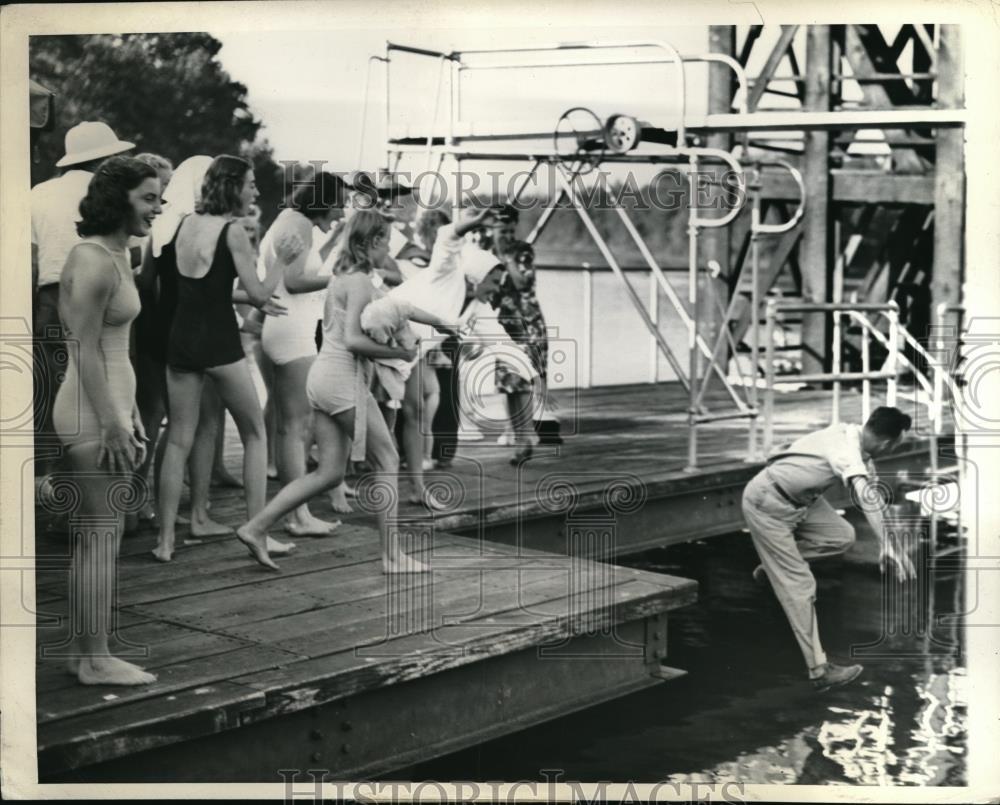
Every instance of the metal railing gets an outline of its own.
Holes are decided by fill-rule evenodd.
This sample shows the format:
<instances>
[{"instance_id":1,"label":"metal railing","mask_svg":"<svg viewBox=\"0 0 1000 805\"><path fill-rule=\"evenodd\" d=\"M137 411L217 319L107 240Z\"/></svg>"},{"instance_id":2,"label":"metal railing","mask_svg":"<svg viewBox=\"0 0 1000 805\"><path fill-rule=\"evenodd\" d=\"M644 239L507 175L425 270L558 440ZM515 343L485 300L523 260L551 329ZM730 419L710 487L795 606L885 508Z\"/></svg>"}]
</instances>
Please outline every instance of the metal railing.
<instances>
[{"instance_id":1,"label":"metal railing","mask_svg":"<svg viewBox=\"0 0 1000 805\"><path fill-rule=\"evenodd\" d=\"M872 408L872 384L881 380L886 382L885 405L896 406L899 393L899 378L904 372L913 376L914 402L924 405L930 423L931 473L937 475L937 443L945 428L945 410L949 400L953 403L958 397L954 387L955 381L945 360L931 353L900 323L897 303L871 304L853 302L826 304L793 303L770 299L766 308L765 331L765 395L763 411L765 421L763 449L766 455L773 447L774 415L774 398L778 381L775 358L775 327L780 316L787 313L826 312L833 314L834 336L832 371L824 373L792 374L786 376L787 382L808 383L831 383L833 387L831 422L840 421L841 388L843 383L860 382L862 395L862 421L868 420ZM842 372L842 322L844 316L860 328L861 372ZM872 339L884 349L886 356L881 368L873 371L871 363ZM924 361L926 371L908 358L905 351L907 347ZM942 308L935 313L940 324L948 311ZM877 319L884 319L888 323L887 331L878 325ZM944 347L937 343L935 351L942 352Z\"/></svg>"},{"instance_id":2,"label":"metal railing","mask_svg":"<svg viewBox=\"0 0 1000 805\"><path fill-rule=\"evenodd\" d=\"M869 325L862 332L877 330L866 314L878 314L888 320L888 335L884 341L888 354L881 370L871 371L867 344L863 339L862 372L843 372L839 344L834 347L832 371L789 375L787 380L799 383L833 383L832 422L838 422L840 417L840 392L842 383L860 381L869 400L871 381L886 380L886 405L896 405L900 330L897 303L876 304L866 303L811 303L783 302L772 298L767 301L765 316L765 382L763 412L765 421L763 451L767 455L773 448L775 380L775 329L779 316L789 313L834 313L835 327L841 316L848 315Z\"/></svg>"},{"instance_id":3,"label":"metal railing","mask_svg":"<svg viewBox=\"0 0 1000 805\"><path fill-rule=\"evenodd\" d=\"M526 239L534 243L559 205L568 201L622 285L659 349L688 393L688 471L698 469L698 427L728 419L749 418L748 460L758 460L759 415L764 417L763 449L767 453L773 446L775 385L775 326L781 314L796 312L833 313L833 364L830 372L788 376L799 383L833 383L833 421L839 420L842 383L861 382L865 418L871 406L872 382L886 381L886 403L895 404L900 366L912 372L924 393L936 436L943 429L943 400L951 382L948 375L900 324L897 305L844 303L835 295L833 304L789 303L770 298L766 306L764 363L761 367L760 327L761 299L758 240L764 235L789 231L799 224L805 211L805 187L800 173L786 161L741 163L741 152L687 145L686 136L685 63L722 62L734 71L740 90L732 105L735 111L713 117L730 119L735 129L747 130L753 114L747 111L746 76L740 64L718 54L683 56L671 44L660 41L563 43L547 46L442 52L387 42L385 56L372 58L386 63L386 165L393 171L404 155L426 154L428 169L436 156L439 169L445 157L453 159L460 171L463 160L516 160L534 163L513 197L520 196L542 165L554 166L559 189ZM602 149L596 161L657 164L672 163L687 173L692 201L688 211L688 298L685 306L624 208L615 203L614 210L686 330L688 353L687 372L631 284L588 211L576 181L586 162L579 144L576 157L553 148L532 148L523 152L496 151L490 141L538 138L538 131L458 132L462 122L462 76L466 71L539 67L619 66L623 64L673 65L675 109L664 112L669 126L677 130L676 145L657 140L659 147L631 153L607 153ZM724 227L734 220L746 203L750 186L751 214L750 383L744 382L746 399L741 398L728 377L728 361L738 353L730 327L740 304L737 292L724 310L717 297L710 299L722 317L712 345L700 333L699 281L707 269L699 264L699 238L704 229ZM414 142L394 139L390 111L391 60L395 51L433 59L439 63L432 120L425 135ZM737 180L740 201L719 217L702 217L695 201L698 166L709 159L724 165ZM780 223L764 224L760 201L761 166L776 165L789 171L802 197L791 219ZM842 372L842 322L845 317L861 327L862 372ZM718 378L735 407L726 411L707 411L705 397L712 379ZM594 57L541 65L516 55L572 51ZM663 56L631 60L608 54L608 49L658 49ZM443 136L435 136L446 76L449 84L447 123ZM932 369L928 378L901 351L904 344L917 351ZM870 368L872 338L887 350L887 359L878 371ZM799 111L786 122L795 128L810 127L809 113ZM838 122L852 128L861 123L838 112L836 122L822 118L823 126ZM759 408L758 379L764 369L764 405ZM874 324L869 313L888 320L887 333ZM497 56L493 63L476 62L479 55ZM368 81L363 118L367 116ZM777 125L767 114L768 128ZM715 295L710 281L705 292ZM755 178L748 186L747 173ZM714 129L729 130L720 123Z\"/></svg>"}]
</instances>

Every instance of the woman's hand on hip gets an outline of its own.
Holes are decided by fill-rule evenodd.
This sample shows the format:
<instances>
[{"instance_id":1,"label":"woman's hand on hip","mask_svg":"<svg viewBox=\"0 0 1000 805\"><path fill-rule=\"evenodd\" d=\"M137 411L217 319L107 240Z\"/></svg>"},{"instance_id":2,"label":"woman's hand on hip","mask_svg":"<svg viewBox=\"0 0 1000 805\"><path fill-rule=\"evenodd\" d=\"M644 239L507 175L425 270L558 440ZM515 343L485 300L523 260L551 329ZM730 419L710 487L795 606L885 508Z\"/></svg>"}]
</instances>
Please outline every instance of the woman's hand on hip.
<instances>
[{"instance_id":1,"label":"woman's hand on hip","mask_svg":"<svg viewBox=\"0 0 1000 805\"><path fill-rule=\"evenodd\" d=\"M263 303L258 309L264 314L268 316L282 316L287 315L288 310L286 306L282 304L278 295L273 295L270 299Z\"/></svg>"},{"instance_id":2,"label":"woman's hand on hip","mask_svg":"<svg viewBox=\"0 0 1000 805\"><path fill-rule=\"evenodd\" d=\"M136 455L137 451L136 446L138 441L130 428L116 422L101 428L100 446L97 459L97 467L108 471L113 474L122 474L130 472L137 466Z\"/></svg>"}]
</instances>

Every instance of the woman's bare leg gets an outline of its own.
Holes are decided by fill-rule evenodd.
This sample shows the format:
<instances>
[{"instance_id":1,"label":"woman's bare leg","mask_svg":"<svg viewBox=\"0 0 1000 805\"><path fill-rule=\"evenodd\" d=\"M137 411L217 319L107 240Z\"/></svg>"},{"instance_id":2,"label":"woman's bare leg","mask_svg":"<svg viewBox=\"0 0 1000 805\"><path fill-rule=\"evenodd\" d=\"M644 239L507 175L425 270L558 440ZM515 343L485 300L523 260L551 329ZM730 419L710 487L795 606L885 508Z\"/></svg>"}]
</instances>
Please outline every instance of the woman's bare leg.
<instances>
[{"instance_id":1,"label":"woman's bare leg","mask_svg":"<svg viewBox=\"0 0 1000 805\"><path fill-rule=\"evenodd\" d=\"M69 459L80 493L80 516L104 520L98 527L74 534L73 558L71 567L70 606L71 627L77 656L70 658L70 668L82 684L141 685L156 682L156 677L139 667L111 655L108 645L112 629L117 553L123 527L123 516L109 505L111 484L125 481L125 477L94 473L100 444L94 443L75 447L69 451Z\"/></svg>"},{"instance_id":2,"label":"woman's bare leg","mask_svg":"<svg viewBox=\"0 0 1000 805\"><path fill-rule=\"evenodd\" d=\"M263 415L246 360L242 359L235 363L210 369L209 373L223 402L233 417L244 448L243 471L247 515L250 519L264 508L266 493L266 448ZM260 564L274 569L278 568L268 556L269 552L287 552L292 546L269 538L260 542L240 538Z\"/></svg>"},{"instance_id":3,"label":"woman's bare leg","mask_svg":"<svg viewBox=\"0 0 1000 805\"><path fill-rule=\"evenodd\" d=\"M275 380L278 428L277 463L281 484L286 486L306 473L306 443L310 441L312 410L305 392L306 382L309 370L315 358L310 356L275 366ZM335 525L317 518L309 511L307 502L302 502L290 515L286 528L293 535L320 535L331 532Z\"/></svg>"},{"instance_id":4,"label":"woman's bare leg","mask_svg":"<svg viewBox=\"0 0 1000 805\"><path fill-rule=\"evenodd\" d=\"M427 572L430 568L406 553L400 543L397 522L399 458L390 432L372 397L367 404L366 458L374 467L374 482L378 488L371 497L387 501L376 513L382 545L382 555L383 573Z\"/></svg>"},{"instance_id":5,"label":"woman's bare leg","mask_svg":"<svg viewBox=\"0 0 1000 805\"><path fill-rule=\"evenodd\" d=\"M423 404L422 376L423 361L417 363L406 382L404 398L402 404L403 428L403 449L407 463L407 474L412 482L412 491L408 501L412 503L422 504L433 510L437 510L442 507L433 496L427 493L423 476L424 436L421 425Z\"/></svg>"},{"instance_id":6,"label":"woman's bare leg","mask_svg":"<svg viewBox=\"0 0 1000 805\"><path fill-rule=\"evenodd\" d=\"M351 436L353 432L353 410L336 415L344 420L346 425L340 426L329 416L317 411L314 425L316 438L320 448L319 464L316 470L298 477L278 492L259 513L249 519L247 523L237 530L238 535L249 540L258 540L264 538L277 521L314 496L341 484L350 451Z\"/></svg>"},{"instance_id":7,"label":"woman's bare leg","mask_svg":"<svg viewBox=\"0 0 1000 805\"><path fill-rule=\"evenodd\" d=\"M224 420L225 409L213 382L209 377L204 384L200 401L199 422L188 463L191 501L191 516L190 527L192 536L196 538L219 536L231 533L231 528L212 519L209 514L209 495L216 453L217 438L221 430L220 422Z\"/></svg>"},{"instance_id":8,"label":"woman's bare leg","mask_svg":"<svg viewBox=\"0 0 1000 805\"><path fill-rule=\"evenodd\" d=\"M229 472L225 465L225 408L220 405L216 420L215 438L211 476L211 485L221 487L242 488L243 484L241 480Z\"/></svg>"},{"instance_id":9,"label":"woman's bare leg","mask_svg":"<svg viewBox=\"0 0 1000 805\"><path fill-rule=\"evenodd\" d=\"M166 447L164 451L158 494L159 532L158 543L153 552L154 556L161 561L170 561L175 547L175 529L177 514L182 489L184 467L192 448L198 423L201 394L204 383L204 376L197 372L181 372L167 367L167 377L169 416Z\"/></svg>"},{"instance_id":10,"label":"woman's bare leg","mask_svg":"<svg viewBox=\"0 0 1000 805\"><path fill-rule=\"evenodd\" d=\"M422 362L421 367L423 374L423 403L421 411L421 429L423 440L423 460L425 465L431 462L434 441L433 428L433 421L438 409L440 401L440 387L436 370L426 362Z\"/></svg>"},{"instance_id":11,"label":"woman's bare leg","mask_svg":"<svg viewBox=\"0 0 1000 805\"><path fill-rule=\"evenodd\" d=\"M267 443L267 477L275 480L278 476L276 457L277 433L276 396L274 374L275 366L263 351L260 345L261 340L257 339L255 347L255 355L267 395L264 413Z\"/></svg>"}]
</instances>

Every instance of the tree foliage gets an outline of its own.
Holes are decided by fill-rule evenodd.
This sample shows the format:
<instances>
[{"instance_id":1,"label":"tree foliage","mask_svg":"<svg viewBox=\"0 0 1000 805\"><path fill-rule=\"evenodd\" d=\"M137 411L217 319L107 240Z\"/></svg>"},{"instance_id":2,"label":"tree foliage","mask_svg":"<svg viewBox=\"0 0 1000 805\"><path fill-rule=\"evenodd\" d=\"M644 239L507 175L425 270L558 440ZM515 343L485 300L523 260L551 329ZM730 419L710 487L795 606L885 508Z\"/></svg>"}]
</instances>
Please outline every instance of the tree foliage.
<instances>
[{"instance_id":1,"label":"tree foliage","mask_svg":"<svg viewBox=\"0 0 1000 805\"><path fill-rule=\"evenodd\" d=\"M65 131L83 120L106 121L120 138L136 143L136 153L151 152L165 156L175 164L192 155L242 154L253 161L261 191L260 205L268 221L282 197L282 168L274 162L272 149L261 136L262 122L249 110L246 85L232 79L217 58L222 43L208 33L146 33L142 34L34 36L30 40L29 61L30 76L55 93L56 124L53 131L39 138L31 175L33 184L56 175L55 162L63 155Z\"/></svg>"}]
</instances>

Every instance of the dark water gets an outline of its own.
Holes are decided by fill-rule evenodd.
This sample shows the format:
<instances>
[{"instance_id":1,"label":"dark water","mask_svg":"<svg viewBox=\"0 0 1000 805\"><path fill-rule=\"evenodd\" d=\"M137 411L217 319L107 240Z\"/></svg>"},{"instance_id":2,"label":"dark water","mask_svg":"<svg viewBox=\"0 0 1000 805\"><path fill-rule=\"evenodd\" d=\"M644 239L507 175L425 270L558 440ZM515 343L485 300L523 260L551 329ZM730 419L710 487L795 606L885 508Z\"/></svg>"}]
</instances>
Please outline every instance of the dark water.
<instances>
[{"instance_id":1,"label":"dark water","mask_svg":"<svg viewBox=\"0 0 1000 805\"><path fill-rule=\"evenodd\" d=\"M912 587L905 606L884 617L884 581L874 568L837 560L816 565L820 630L830 660L848 661L853 647L866 669L858 681L845 688L818 695L808 686L800 653L771 590L754 585L749 575L756 558L746 533L649 552L618 563L693 578L701 584L698 604L671 613L668 664L689 671L687 676L407 770L398 778L414 780L546 780L541 770L563 770L563 779L584 781L715 782L881 785L965 785L966 707L961 627L956 616L925 630L922 625L963 611L960 574L931 569L929 584ZM886 622L896 630L886 635Z\"/></svg>"}]
</instances>

